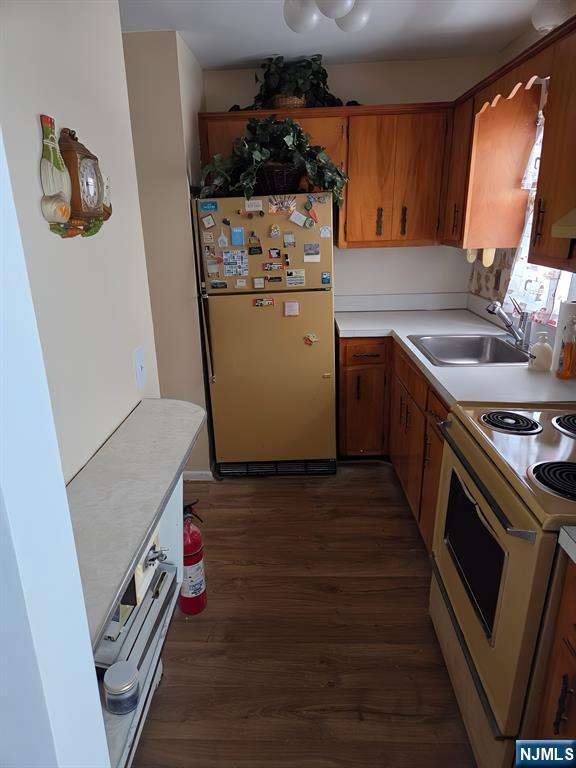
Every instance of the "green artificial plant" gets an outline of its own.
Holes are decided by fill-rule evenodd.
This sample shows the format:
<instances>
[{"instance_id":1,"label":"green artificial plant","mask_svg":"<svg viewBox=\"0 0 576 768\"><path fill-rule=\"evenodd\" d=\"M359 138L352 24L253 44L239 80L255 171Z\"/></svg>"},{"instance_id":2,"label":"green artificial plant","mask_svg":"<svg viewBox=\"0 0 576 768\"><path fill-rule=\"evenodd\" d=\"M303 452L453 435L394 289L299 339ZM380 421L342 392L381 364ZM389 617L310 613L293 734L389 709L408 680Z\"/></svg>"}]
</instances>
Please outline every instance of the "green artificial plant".
<instances>
[{"instance_id":1,"label":"green artificial plant","mask_svg":"<svg viewBox=\"0 0 576 768\"><path fill-rule=\"evenodd\" d=\"M310 107L327 107L342 106L342 101L330 93L327 85L328 75L326 69L322 65L322 55L317 54L311 57L289 62L285 61L283 56L270 57L264 60L259 66L255 78L256 83L260 85L260 90L256 96L253 104L245 109L263 109L270 108L273 97L277 95L294 96L305 99L305 106ZM234 111L240 109L237 104L230 109Z\"/></svg>"},{"instance_id":2,"label":"green artificial plant","mask_svg":"<svg viewBox=\"0 0 576 768\"><path fill-rule=\"evenodd\" d=\"M201 197L243 196L249 198L258 193L258 177L262 167L268 163L283 164L299 171L305 191L319 190L331 192L335 203L341 206L344 187L349 180L344 171L335 165L323 147L310 145L310 136L304 132L300 125L290 118L279 120L274 116L263 118L253 118L248 121L245 134L234 141L232 153L228 158L219 153L213 157L212 162L203 168L200 188L194 191Z\"/></svg>"}]
</instances>

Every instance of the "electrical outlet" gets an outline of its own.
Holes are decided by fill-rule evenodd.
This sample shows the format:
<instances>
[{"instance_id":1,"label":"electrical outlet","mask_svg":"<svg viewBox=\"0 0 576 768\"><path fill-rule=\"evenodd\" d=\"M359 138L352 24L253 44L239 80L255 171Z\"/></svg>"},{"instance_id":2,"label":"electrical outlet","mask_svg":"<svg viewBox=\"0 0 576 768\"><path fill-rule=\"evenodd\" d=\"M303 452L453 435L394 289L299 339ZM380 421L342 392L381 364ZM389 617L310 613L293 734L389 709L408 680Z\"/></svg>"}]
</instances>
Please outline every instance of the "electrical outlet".
<instances>
[{"instance_id":1,"label":"electrical outlet","mask_svg":"<svg viewBox=\"0 0 576 768\"><path fill-rule=\"evenodd\" d=\"M133 355L137 388L141 391L145 388L147 377L147 372L145 364L145 357L143 348L139 348L134 351L134 355Z\"/></svg>"}]
</instances>

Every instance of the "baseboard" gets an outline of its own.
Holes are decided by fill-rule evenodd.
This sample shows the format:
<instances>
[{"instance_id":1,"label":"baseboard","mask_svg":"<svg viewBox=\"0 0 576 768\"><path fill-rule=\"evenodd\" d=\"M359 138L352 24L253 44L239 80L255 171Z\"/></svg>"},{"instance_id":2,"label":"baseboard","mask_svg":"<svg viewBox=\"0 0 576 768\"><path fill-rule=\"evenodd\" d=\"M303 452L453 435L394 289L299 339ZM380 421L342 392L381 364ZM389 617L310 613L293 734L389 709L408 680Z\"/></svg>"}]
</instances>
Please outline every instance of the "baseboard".
<instances>
[{"instance_id":1,"label":"baseboard","mask_svg":"<svg viewBox=\"0 0 576 768\"><path fill-rule=\"evenodd\" d=\"M463 292L453 293L388 294L342 295L334 295L335 312L379 311L467 309L468 294Z\"/></svg>"},{"instance_id":2,"label":"baseboard","mask_svg":"<svg viewBox=\"0 0 576 768\"><path fill-rule=\"evenodd\" d=\"M214 477L211 471L207 470L201 471L183 471L183 480L186 482L213 481Z\"/></svg>"}]
</instances>

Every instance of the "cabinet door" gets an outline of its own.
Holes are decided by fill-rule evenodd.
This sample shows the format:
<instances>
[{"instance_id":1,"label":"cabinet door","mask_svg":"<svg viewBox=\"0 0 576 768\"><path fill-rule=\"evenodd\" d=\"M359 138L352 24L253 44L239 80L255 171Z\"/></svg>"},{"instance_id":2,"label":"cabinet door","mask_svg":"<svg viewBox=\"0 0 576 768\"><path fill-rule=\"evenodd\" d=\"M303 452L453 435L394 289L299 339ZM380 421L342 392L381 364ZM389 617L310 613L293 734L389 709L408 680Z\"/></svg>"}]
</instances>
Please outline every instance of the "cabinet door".
<instances>
[{"instance_id":1,"label":"cabinet door","mask_svg":"<svg viewBox=\"0 0 576 768\"><path fill-rule=\"evenodd\" d=\"M405 429L405 413L407 393L397 376L394 376L391 386L390 403L389 432L389 452L397 476L403 473L402 465L406 459L406 445L404 437Z\"/></svg>"},{"instance_id":2,"label":"cabinet door","mask_svg":"<svg viewBox=\"0 0 576 768\"><path fill-rule=\"evenodd\" d=\"M393 207L392 212L392 240L416 243L436 241L439 218L439 209L447 120L446 112L430 112L428 113L402 114L397 117Z\"/></svg>"},{"instance_id":3,"label":"cabinet door","mask_svg":"<svg viewBox=\"0 0 576 768\"><path fill-rule=\"evenodd\" d=\"M552 654L542 715L539 738L544 739L572 739L576 734L576 650L567 641L561 641L555 645Z\"/></svg>"},{"instance_id":4,"label":"cabinet door","mask_svg":"<svg viewBox=\"0 0 576 768\"><path fill-rule=\"evenodd\" d=\"M386 367L381 364L371 366L358 366L344 369L343 375L345 422L341 427L343 431L341 442L341 452L345 455L383 455L386 451L386 382Z\"/></svg>"},{"instance_id":5,"label":"cabinet door","mask_svg":"<svg viewBox=\"0 0 576 768\"><path fill-rule=\"evenodd\" d=\"M346 170L347 154L347 125L348 119L345 117L314 117L312 118L295 118L295 121L299 123L305 132L311 135L311 144L323 146L334 163L334 164Z\"/></svg>"},{"instance_id":6,"label":"cabinet door","mask_svg":"<svg viewBox=\"0 0 576 768\"><path fill-rule=\"evenodd\" d=\"M528 260L533 263L570 271L576 271L576 247L574 239L554 238L551 232L552 226L567 213L576 207L576 154L575 149L576 103L576 35L572 34L554 45L554 56L547 104L545 108L545 124L531 242Z\"/></svg>"},{"instance_id":7,"label":"cabinet door","mask_svg":"<svg viewBox=\"0 0 576 768\"><path fill-rule=\"evenodd\" d=\"M430 415L427 420L424 445L423 471L419 523L420 531L428 552L432 552L432 545L436 512L436 506L440 477L444 442L431 420Z\"/></svg>"},{"instance_id":8,"label":"cabinet door","mask_svg":"<svg viewBox=\"0 0 576 768\"><path fill-rule=\"evenodd\" d=\"M452 136L443 227L443 242L452 245L458 245L462 243L463 226L466 204L468 176L474 101L472 97L454 107Z\"/></svg>"},{"instance_id":9,"label":"cabinet door","mask_svg":"<svg viewBox=\"0 0 576 768\"><path fill-rule=\"evenodd\" d=\"M222 154L226 156L231 154L234 139L243 135L245 131L247 120L238 118L234 119L204 119L200 121L200 132L202 152L202 163L205 164L209 163L215 154Z\"/></svg>"},{"instance_id":10,"label":"cabinet door","mask_svg":"<svg viewBox=\"0 0 576 768\"><path fill-rule=\"evenodd\" d=\"M406 405L405 428L405 437L407 444L407 457L404 475L402 482L406 496L415 518L419 520L424 453L424 439L426 419L412 398L408 394Z\"/></svg>"},{"instance_id":11,"label":"cabinet door","mask_svg":"<svg viewBox=\"0 0 576 768\"><path fill-rule=\"evenodd\" d=\"M397 116L393 115L350 117L349 124L348 172L350 180L347 186L346 241L359 243L370 242L385 242L391 240L394 179L395 141Z\"/></svg>"}]
</instances>

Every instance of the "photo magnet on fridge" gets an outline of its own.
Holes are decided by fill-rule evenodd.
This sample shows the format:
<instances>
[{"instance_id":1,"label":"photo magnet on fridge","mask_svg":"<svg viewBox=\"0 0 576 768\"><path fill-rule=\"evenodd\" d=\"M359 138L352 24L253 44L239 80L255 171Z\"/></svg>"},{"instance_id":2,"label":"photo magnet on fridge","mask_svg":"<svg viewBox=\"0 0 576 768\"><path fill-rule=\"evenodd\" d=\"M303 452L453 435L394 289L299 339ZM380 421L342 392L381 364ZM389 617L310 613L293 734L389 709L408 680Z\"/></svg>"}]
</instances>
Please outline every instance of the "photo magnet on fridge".
<instances>
[{"instance_id":1,"label":"photo magnet on fridge","mask_svg":"<svg viewBox=\"0 0 576 768\"><path fill-rule=\"evenodd\" d=\"M331 276L330 272L322 272L321 277L321 283L324 285L330 285L331 283Z\"/></svg>"},{"instance_id":2,"label":"photo magnet on fridge","mask_svg":"<svg viewBox=\"0 0 576 768\"><path fill-rule=\"evenodd\" d=\"M296 243L296 241L294 233L290 232L285 232L283 237L284 247L295 247Z\"/></svg>"},{"instance_id":3,"label":"photo magnet on fridge","mask_svg":"<svg viewBox=\"0 0 576 768\"><path fill-rule=\"evenodd\" d=\"M211 231L207 231L202 233L202 240L203 244L210 244L214 243L214 235Z\"/></svg>"},{"instance_id":4,"label":"photo magnet on fridge","mask_svg":"<svg viewBox=\"0 0 576 768\"><path fill-rule=\"evenodd\" d=\"M277 259L281 258L281 250L278 248L271 248L268 250L268 254L269 258L273 259Z\"/></svg>"},{"instance_id":5,"label":"photo magnet on fridge","mask_svg":"<svg viewBox=\"0 0 576 768\"><path fill-rule=\"evenodd\" d=\"M305 286L305 269L291 269L286 271L286 286Z\"/></svg>"},{"instance_id":6,"label":"photo magnet on fridge","mask_svg":"<svg viewBox=\"0 0 576 768\"><path fill-rule=\"evenodd\" d=\"M209 214L209 215L202 217L201 222L202 220L203 226L207 229L208 229L214 226L215 226L215 221L212 215Z\"/></svg>"},{"instance_id":7,"label":"photo magnet on fridge","mask_svg":"<svg viewBox=\"0 0 576 768\"><path fill-rule=\"evenodd\" d=\"M304 243L304 262L320 262L320 243Z\"/></svg>"},{"instance_id":8,"label":"photo magnet on fridge","mask_svg":"<svg viewBox=\"0 0 576 768\"><path fill-rule=\"evenodd\" d=\"M236 246L244 246L244 227L230 227L231 239L231 245Z\"/></svg>"},{"instance_id":9,"label":"photo magnet on fridge","mask_svg":"<svg viewBox=\"0 0 576 768\"><path fill-rule=\"evenodd\" d=\"M201 212L216 212L218 209L218 205L217 201L200 201L199 206Z\"/></svg>"}]
</instances>

